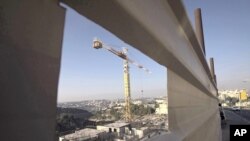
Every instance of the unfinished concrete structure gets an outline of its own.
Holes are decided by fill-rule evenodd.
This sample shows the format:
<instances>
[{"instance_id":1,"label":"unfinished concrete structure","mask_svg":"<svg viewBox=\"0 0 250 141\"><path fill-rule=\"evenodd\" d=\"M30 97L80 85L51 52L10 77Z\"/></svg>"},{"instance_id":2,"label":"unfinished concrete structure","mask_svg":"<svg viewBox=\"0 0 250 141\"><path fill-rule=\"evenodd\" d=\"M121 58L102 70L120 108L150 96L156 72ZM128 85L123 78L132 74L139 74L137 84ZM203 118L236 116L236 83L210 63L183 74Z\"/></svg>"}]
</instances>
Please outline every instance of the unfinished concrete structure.
<instances>
[{"instance_id":1,"label":"unfinished concrete structure","mask_svg":"<svg viewBox=\"0 0 250 141\"><path fill-rule=\"evenodd\" d=\"M115 132L119 134L117 135L121 134L125 134L125 127L129 127L131 125L128 123L123 123L115 122L117 123L112 123L104 125L99 125L97 126L97 130L99 130L109 132Z\"/></svg>"},{"instance_id":2,"label":"unfinished concrete structure","mask_svg":"<svg viewBox=\"0 0 250 141\"><path fill-rule=\"evenodd\" d=\"M105 131L102 131L94 129L88 128L84 128L86 129L83 129L76 131L73 133L69 134L59 137L59 141L82 141L97 140L97 139L102 140L106 139L107 136Z\"/></svg>"},{"instance_id":3,"label":"unfinished concrete structure","mask_svg":"<svg viewBox=\"0 0 250 141\"><path fill-rule=\"evenodd\" d=\"M156 61L160 64L168 68L168 79L169 127L171 134L165 138L169 140L192 141L217 141L221 140L220 124L217 95L217 89L212 77L202 49L188 19L182 4L180 0L159 0L155 1L149 0L111 0L107 1L99 0L62 0L62 2L70 6L84 16L95 22L116 35L125 42L136 48ZM0 2L0 86L1 98L0 102L1 110L1 124L0 129L1 133L0 138L3 140L14 141L18 140L23 141L55 141L55 121L56 111L57 89L60 65L65 9L60 7L57 0L25 0L21 1L17 0L10 1L6 0Z\"/></svg>"}]
</instances>

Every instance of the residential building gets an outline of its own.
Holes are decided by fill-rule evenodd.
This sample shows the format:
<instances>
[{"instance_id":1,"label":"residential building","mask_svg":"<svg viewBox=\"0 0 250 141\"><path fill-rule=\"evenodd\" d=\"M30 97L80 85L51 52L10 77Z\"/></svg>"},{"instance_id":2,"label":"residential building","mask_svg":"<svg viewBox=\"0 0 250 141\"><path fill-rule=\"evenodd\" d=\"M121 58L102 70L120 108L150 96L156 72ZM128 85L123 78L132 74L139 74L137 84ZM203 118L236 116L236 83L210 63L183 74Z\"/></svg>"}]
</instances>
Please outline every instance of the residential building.
<instances>
[{"instance_id":1,"label":"residential building","mask_svg":"<svg viewBox=\"0 0 250 141\"><path fill-rule=\"evenodd\" d=\"M168 114L168 108L167 103L160 103L158 108L156 108L155 113L158 114Z\"/></svg>"}]
</instances>

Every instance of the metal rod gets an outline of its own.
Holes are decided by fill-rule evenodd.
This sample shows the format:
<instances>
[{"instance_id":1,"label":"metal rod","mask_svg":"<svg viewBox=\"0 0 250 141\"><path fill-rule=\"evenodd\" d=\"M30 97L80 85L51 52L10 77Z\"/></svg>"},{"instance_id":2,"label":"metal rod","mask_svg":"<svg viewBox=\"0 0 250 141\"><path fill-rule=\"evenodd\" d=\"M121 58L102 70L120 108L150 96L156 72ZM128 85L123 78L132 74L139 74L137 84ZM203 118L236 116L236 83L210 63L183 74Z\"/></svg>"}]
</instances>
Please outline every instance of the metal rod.
<instances>
[{"instance_id":1,"label":"metal rod","mask_svg":"<svg viewBox=\"0 0 250 141\"><path fill-rule=\"evenodd\" d=\"M204 40L203 26L202 21L201 9L199 8L198 7L195 11L195 27L196 35L200 44L202 50L204 54L205 57L206 54Z\"/></svg>"}]
</instances>

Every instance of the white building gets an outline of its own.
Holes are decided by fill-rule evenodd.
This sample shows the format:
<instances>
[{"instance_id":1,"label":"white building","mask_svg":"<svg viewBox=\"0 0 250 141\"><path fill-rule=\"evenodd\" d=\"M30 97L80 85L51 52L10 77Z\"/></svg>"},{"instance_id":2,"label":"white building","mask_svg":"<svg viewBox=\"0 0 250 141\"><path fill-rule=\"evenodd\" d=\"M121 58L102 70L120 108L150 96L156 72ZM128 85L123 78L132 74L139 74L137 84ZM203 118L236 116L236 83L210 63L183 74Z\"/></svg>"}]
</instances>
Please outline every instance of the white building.
<instances>
[{"instance_id":1,"label":"white building","mask_svg":"<svg viewBox=\"0 0 250 141\"><path fill-rule=\"evenodd\" d=\"M222 91L218 91L219 95L219 99L222 100L226 100L227 97L235 98L238 99L239 98L240 90L220 90Z\"/></svg>"},{"instance_id":2,"label":"white building","mask_svg":"<svg viewBox=\"0 0 250 141\"><path fill-rule=\"evenodd\" d=\"M143 102L140 100L135 100L134 99L133 104L137 105L141 105Z\"/></svg>"},{"instance_id":3,"label":"white building","mask_svg":"<svg viewBox=\"0 0 250 141\"><path fill-rule=\"evenodd\" d=\"M161 103L166 103L168 101L165 99L156 99L156 101L155 99L156 103L160 104Z\"/></svg>"},{"instance_id":4,"label":"white building","mask_svg":"<svg viewBox=\"0 0 250 141\"><path fill-rule=\"evenodd\" d=\"M167 99L156 99L156 101L155 99L156 103L160 106L156 108L155 113L157 114L161 114L159 115L164 114L168 114L168 108Z\"/></svg>"},{"instance_id":5,"label":"white building","mask_svg":"<svg viewBox=\"0 0 250 141\"><path fill-rule=\"evenodd\" d=\"M168 107L167 103L160 103L158 108L156 108L155 113L158 114L168 114Z\"/></svg>"}]
</instances>

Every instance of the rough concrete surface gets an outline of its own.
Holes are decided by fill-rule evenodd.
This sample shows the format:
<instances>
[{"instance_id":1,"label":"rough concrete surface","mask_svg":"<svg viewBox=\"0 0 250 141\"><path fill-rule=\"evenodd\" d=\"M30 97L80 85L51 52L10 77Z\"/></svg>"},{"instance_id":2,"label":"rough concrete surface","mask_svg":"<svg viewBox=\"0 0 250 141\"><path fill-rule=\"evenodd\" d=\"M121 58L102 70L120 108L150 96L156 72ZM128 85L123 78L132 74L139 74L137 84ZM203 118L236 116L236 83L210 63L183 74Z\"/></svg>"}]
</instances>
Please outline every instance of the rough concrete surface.
<instances>
[{"instance_id":1,"label":"rough concrete surface","mask_svg":"<svg viewBox=\"0 0 250 141\"><path fill-rule=\"evenodd\" d=\"M10 0L0 1L0 96L1 94L0 103L0 139L4 141L55 141L55 122L56 112L57 92L60 64L65 12L64 8L60 7L57 1L49 0Z\"/></svg>"}]
</instances>

